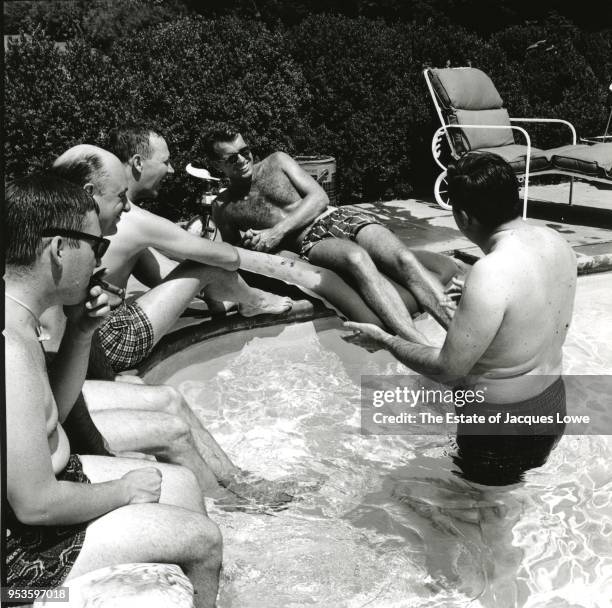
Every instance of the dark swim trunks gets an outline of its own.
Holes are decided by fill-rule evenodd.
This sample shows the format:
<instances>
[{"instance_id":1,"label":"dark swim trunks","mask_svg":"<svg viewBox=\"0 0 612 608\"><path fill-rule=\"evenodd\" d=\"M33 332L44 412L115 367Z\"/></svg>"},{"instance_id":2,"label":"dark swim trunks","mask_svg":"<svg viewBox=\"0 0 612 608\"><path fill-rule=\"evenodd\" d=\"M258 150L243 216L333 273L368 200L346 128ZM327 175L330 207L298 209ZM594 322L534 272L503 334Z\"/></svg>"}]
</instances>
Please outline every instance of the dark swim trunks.
<instances>
[{"instance_id":1,"label":"dark swim trunks","mask_svg":"<svg viewBox=\"0 0 612 608\"><path fill-rule=\"evenodd\" d=\"M116 373L133 368L149 354L154 344L154 334L152 324L137 302L123 304L114 310L102 324L97 331L100 346L104 353L108 363Z\"/></svg>"},{"instance_id":2,"label":"dark swim trunks","mask_svg":"<svg viewBox=\"0 0 612 608\"><path fill-rule=\"evenodd\" d=\"M17 520L10 506L7 510L6 551L6 566L7 586L50 589L61 585L71 570L82 548L86 532L87 523L62 526L27 526ZM60 481L67 481L83 483L91 483L83 471L79 456L71 455L66 467L56 478Z\"/></svg>"},{"instance_id":3,"label":"dark swim trunks","mask_svg":"<svg viewBox=\"0 0 612 608\"><path fill-rule=\"evenodd\" d=\"M566 396L564 382L560 377L542 393L528 400L509 405L482 403L455 409L457 413L491 415L501 412L504 418L507 412L517 416L548 417L554 422L543 422L535 424L515 424L496 427L496 435L484 435L470 434L471 425L458 425L456 438L458 450L453 459L460 469L463 477L479 484L501 486L522 482L524 471L542 466L547 460L550 453L564 433L565 425L556 423L557 415L564 416L566 412Z\"/></svg>"},{"instance_id":4,"label":"dark swim trunks","mask_svg":"<svg viewBox=\"0 0 612 608\"><path fill-rule=\"evenodd\" d=\"M371 224L383 224L373 215L363 211L357 207L348 205L334 209L329 213L325 213L317 219L314 222L306 234L301 245L300 252L301 257L308 260L308 254L311 248L317 243L324 239L331 238L347 239L355 241L358 232L364 227Z\"/></svg>"}]
</instances>

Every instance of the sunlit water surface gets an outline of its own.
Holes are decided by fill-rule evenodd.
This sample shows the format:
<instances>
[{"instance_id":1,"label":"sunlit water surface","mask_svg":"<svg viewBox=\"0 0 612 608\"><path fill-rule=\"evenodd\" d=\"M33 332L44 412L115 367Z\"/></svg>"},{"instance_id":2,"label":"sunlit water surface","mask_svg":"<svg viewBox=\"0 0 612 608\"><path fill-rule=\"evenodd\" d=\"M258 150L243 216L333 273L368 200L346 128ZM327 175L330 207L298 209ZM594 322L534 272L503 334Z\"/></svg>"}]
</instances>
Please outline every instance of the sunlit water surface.
<instances>
[{"instance_id":1,"label":"sunlit water surface","mask_svg":"<svg viewBox=\"0 0 612 608\"><path fill-rule=\"evenodd\" d=\"M260 330L260 337L231 335L192 347L168 362L169 382L181 390L205 424L237 464L269 478L290 478L303 482L319 481L320 489L306 492L286 510L272 515L228 512L209 502L210 516L220 525L224 538L224 565L219 606L239 608L346 607L494 607L519 606L544 608L609 607L612 601L612 436L564 436L543 467L527 472L523 483L503 488L488 488L467 482L453 473L453 436L364 436L360 434L359 390L360 374L400 374L411 373L385 353L370 354L339 339L338 322L326 321ZM573 324L564 349L566 374L612 374L612 325L609 312L612 279L609 274L580 278ZM439 340L443 333L427 318L420 322L426 332Z\"/></svg>"}]
</instances>

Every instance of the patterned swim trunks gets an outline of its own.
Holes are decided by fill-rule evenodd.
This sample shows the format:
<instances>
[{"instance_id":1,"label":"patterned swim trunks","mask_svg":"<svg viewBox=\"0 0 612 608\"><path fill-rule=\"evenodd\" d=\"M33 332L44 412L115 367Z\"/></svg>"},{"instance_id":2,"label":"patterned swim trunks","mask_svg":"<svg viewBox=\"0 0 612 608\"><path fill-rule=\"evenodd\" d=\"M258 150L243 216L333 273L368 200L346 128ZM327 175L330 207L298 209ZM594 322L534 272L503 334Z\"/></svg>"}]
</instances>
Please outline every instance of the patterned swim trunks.
<instances>
[{"instance_id":1,"label":"patterned swim trunks","mask_svg":"<svg viewBox=\"0 0 612 608\"><path fill-rule=\"evenodd\" d=\"M316 219L306 234L300 248L300 256L308 261L308 252L314 245L324 239L331 238L347 239L355 241L358 232L364 227L371 224L377 224L382 225L380 221L373 215L353 206L349 205L333 209Z\"/></svg>"},{"instance_id":2,"label":"patterned swim trunks","mask_svg":"<svg viewBox=\"0 0 612 608\"><path fill-rule=\"evenodd\" d=\"M118 372L133 368L149 354L154 344L154 334L152 324L137 302L123 304L113 311L97 331L100 346L114 372Z\"/></svg>"},{"instance_id":3,"label":"patterned swim trunks","mask_svg":"<svg viewBox=\"0 0 612 608\"><path fill-rule=\"evenodd\" d=\"M12 587L44 588L49 589L59 586L65 580L73 566L82 548L85 539L87 523L83 523L61 526L56 525L46 526L37 526L25 525L17 520L10 506L7 510L6 549L6 564L7 586ZM83 471L82 464L78 456L71 455L65 469L57 475L57 480L84 483L91 483Z\"/></svg>"}]
</instances>

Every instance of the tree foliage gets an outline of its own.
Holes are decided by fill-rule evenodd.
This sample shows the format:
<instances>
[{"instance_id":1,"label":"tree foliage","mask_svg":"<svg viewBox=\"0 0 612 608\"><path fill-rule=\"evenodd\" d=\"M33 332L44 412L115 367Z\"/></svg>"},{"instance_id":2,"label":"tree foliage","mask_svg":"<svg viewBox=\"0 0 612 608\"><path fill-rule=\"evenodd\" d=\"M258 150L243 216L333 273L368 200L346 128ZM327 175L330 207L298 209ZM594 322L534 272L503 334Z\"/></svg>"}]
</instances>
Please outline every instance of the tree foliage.
<instances>
[{"instance_id":1,"label":"tree foliage","mask_svg":"<svg viewBox=\"0 0 612 608\"><path fill-rule=\"evenodd\" d=\"M612 76L612 29L588 35L559 14L542 24L512 25L487 37L440 19L390 23L382 19L324 14L311 16L290 27L268 27L262 20L232 17L208 19L192 15L158 23L118 38L105 50L90 35L74 38L62 52L42 30L10 43L5 58L5 129L6 173L9 178L49 164L57 155L78 142L106 144L109 129L130 122L149 122L167 138L177 171L156 209L173 219L194 212L200 184L181 170L188 162L203 161L203 134L215 125L230 123L243 131L260 157L280 148L291 154L331 154L337 158L340 201L344 202L406 196L415 190L430 192L435 172L430 150L430 139L437 124L421 71L425 66L468 65L481 68L491 76L512 116L565 118L575 123L579 134L593 134L604 128L607 111L604 99ZM569 132L549 127L535 129L536 144L545 147L568 143Z\"/></svg>"}]
</instances>

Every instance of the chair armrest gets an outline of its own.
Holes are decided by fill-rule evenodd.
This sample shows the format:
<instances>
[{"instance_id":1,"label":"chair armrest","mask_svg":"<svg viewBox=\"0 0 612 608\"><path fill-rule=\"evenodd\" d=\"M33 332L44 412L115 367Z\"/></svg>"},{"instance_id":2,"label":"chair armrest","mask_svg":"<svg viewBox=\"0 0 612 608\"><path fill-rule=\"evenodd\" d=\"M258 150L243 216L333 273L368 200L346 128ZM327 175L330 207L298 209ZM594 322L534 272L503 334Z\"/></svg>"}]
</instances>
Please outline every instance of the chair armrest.
<instances>
[{"instance_id":1,"label":"chair armrest","mask_svg":"<svg viewBox=\"0 0 612 608\"><path fill-rule=\"evenodd\" d=\"M510 122L530 122L553 123L559 123L564 124L568 126L572 134L572 145L576 145L577 137L575 128L572 123L568 121L560 119L536 118L510 118Z\"/></svg>"},{"instance_id":2,"label":"chair armrest","mask_svg":"<svg viewBox=\"0 0 612 608\"><path fill-rule=\"evenodd\" d=\"M439 127L434 134L432 141L432 150L435 162L446 172L446 168L439 160L440 151L439 140L443 132L449 140L452 150L452 144L446 130L456 128L461 129L465 128L488 129L511 129L521 132L525 137L527 149L525 161L525 174L523 204L523 212L522 216L525 221L527 218L527 209L530 167L531 147L531 140L527 131L521 127L510 125L466 125L450 124Z\"/></svg>"},{"instance_id":3,"label":"chair armrest","mask_svg":"<svg viewBox=\"0 0 612 608\"><path fill-rule=\"evenodd\" d=\"M510 125L489 125L450 124L443 125L436 130L432 139L432 152L436 163L444 170L447 168L439 161L440 153L441 155L440 140L443 133L446 136L454 156L458 158L454 151L452 142L447 131L449 129L462 129L466 128L487 129L510 129L522 133L525 138L527 147L526 162L526 173L529 174L529 164L531 153L531 140L527 131L521 127Z\"/></svg>"}]
</instances>

